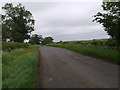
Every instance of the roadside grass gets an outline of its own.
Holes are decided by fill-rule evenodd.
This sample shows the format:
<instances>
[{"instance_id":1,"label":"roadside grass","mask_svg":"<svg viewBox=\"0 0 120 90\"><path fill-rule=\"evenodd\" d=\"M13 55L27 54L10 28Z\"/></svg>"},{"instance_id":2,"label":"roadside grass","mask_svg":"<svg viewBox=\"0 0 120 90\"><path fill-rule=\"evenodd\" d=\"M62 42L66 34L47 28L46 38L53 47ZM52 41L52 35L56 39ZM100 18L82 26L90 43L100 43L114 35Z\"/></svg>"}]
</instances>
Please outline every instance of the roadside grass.
<instances>
[{"instance_id":1,"label":"roadside grass","mask_svg":"<svg viewBox=\"0 0 120 90\"><path fill-rule=\"evenodd\" d=\"M58 43L60 44L56 44L52 43L54 44L49 44L48 46L58 47L67 49L80 53L87 55L94 56L99 58L104 59L113 63L119 64L120 63L120 59L119 61L118 56L120 56L120 53L117 48L109 48L105 46L99 46L101 45L96 46L92 45L87 45L83 44L85 45L77 44L73 44L69 43L65 44L62 44Z\"/></svg>"},{"instance_id":2,"label":"roadside grass","mask_svg":"<svg viewBox=\"0 0 120 90\"><path fill-rule=\"evenodd\" d=\"M0 89L2 89L2 42L0 42Z\"/></svg>"},{"instance_id":3,"label":"roadside grass","mask_svg":"<svg viewBox=\"0 0 120 90\"><path fill-rule=\"evenodd\" d=\"M38 52L39 52L38 50L39 46L37 45L33 46L30 46L32 47L26 48L16 49L10 52L6 51L2 53L2 87L5 88L35 88L36 86L36 79L38 64Z\"/></svg>"},{"instance_id":4,"label":"roadside grass","mask_svg":"<svg viewBox=\"0 0 120 90\"><path fill-rule=\"evenodd\" d=\"M2 55L0 50L0 89L2 89Z\"/></svg>"}]
</instances>

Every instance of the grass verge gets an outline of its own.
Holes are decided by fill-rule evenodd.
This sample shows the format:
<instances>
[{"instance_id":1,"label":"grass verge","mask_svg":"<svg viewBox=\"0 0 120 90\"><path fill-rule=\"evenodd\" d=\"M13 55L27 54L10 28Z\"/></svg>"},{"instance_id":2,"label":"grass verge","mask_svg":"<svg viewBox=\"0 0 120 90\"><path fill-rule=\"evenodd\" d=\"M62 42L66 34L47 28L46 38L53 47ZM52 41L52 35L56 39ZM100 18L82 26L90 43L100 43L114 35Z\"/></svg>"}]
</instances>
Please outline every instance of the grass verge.
<instances>
[{"instance_id":1,"label":"grass verge","mask_svg":"<svg viewBox=\"0 0 120 90\"><path fill-rule=\"evenodd\" d=\"M119 61L118 56L120 56L120 52L118 52L118 50L114 48L110 48L103 46L98 46L88 45L74 44L63 44L65 45L61 44L51 44L47 46L50 46L62 48L68 49L73 51L87 55L89 55L94 56L99 58L104 59L107 61L109 61L113 63L119 64L120 63L120 59Z\"/></svg>"},{"instance_id":2,"label":"grass verge","mask_svg":"<svg viewBox=\"0 0 120 90\"><path fill-rule=\"evenodd\" d=\"M38 50L39 46L35 45L37 46L31 46L30 48L22 49L17 49L10 52L3 52L2 57L2 71L3 69L2 76L2 87L5 88L35 88L36 86L36 79L38 64L38 52L39 52Z\"/></svg>"}]
</instances>

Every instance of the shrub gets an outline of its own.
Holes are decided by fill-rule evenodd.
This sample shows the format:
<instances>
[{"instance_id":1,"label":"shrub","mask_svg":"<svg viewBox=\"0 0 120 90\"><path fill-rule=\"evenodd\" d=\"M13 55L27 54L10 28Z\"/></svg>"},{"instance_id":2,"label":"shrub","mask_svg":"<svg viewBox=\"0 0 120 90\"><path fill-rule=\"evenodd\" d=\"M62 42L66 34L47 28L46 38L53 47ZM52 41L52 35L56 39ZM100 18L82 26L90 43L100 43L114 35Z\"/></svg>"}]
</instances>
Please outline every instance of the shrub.
<instances>
[{"instance_id":1,"label":"shrub","mask_svg":"<svg viewBox=\"0 0 120 90\"><path fill-rule=\"evenodd\" d=\"M10 51L17 48L26 48L30 45L24 43L12 42L3 42L2 45L2 49L3 51L7 50Z\"/></svg>"},{"instance_id":2,"label":"shrub","mask_svg":"<svg viewBox=\"0 0 120 90\"><path fill-rule=\"evenodd\" d=\"M106 43L107 46L117 46L117 42L116 41L112 39L108 39Z\"/></svg>"}]
</instances>

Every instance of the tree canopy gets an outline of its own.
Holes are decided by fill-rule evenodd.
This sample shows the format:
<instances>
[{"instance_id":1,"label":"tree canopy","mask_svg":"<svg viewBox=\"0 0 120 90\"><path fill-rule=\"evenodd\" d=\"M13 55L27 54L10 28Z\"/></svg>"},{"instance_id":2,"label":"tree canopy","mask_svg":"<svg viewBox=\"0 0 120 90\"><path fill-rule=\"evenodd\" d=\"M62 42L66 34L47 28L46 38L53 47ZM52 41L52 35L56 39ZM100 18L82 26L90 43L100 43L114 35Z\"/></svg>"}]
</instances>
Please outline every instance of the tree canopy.
<instances>
[{"instance_id":1,"label":"tree canopy","mask_svg":"<svg viewBox=\"0 0 120 90\"><path fill-rule=\"evenodd\" d=\"M54 43L53 42L54 39L51 37L47 37L43 38L42 35L33 34L30 39L29 42L29 43L34 44L38 44L45 45L50 43Z\"/></svg>"},{"instance_id":2,"label":"tree canopy","mask_svg":"<svg viewBox=\"0 0 120 90\"><path fill-rule=\"evenodd\" d=\"M114 39L119 42L120 42L120 1L116 2L103 2L103 3L102 7L105 12L98 12L95 16L94 14L95 19L92 21L100 22L98 23L102 24L105 29L106 32L107 30L108 35L109 35Z\"/></svg>"},{"instance_id":3,"label":"tree canopy","mask_svg":"<svg viewBox=\"0 0 120 90\"><path fill-rule=\"evenodd\" d=\"M43 39L42 35L39 35L36 34L32 35L32 36L29 41L29 43L34 44L41 44L43 40Z\"/></svg>"},{"instance_id":4,"label":"tree canopy","mask_svg":"<svg viewBox=\"0 0 120 90\"><path fill-rule=\"evenodd\" d=\"M53 40L55 40L51 37L45 37L42 42L43 45L50 44L48 43L53 43Z\"/></svg>"},{"instance_id":5,"label":"tree canopy","mask_svg":"<svg viewBox=\"0 0 120 90\"><path fill-rule=\"evenodd\" d=\"M23 4L19 4L15 6L14 7L12 3L6 3L2 8L4 11L5 9L5 15L2 15L2 40L5 41L7 40L5 39L10 39L10 41L19 42L24 42L25 39L29 39L30 38L30 34L33 30L34 32L34 26L35 20L34 20L32 15L30 11L26 10L24 6L21 5Z\"/></svg>"}]
</instances>

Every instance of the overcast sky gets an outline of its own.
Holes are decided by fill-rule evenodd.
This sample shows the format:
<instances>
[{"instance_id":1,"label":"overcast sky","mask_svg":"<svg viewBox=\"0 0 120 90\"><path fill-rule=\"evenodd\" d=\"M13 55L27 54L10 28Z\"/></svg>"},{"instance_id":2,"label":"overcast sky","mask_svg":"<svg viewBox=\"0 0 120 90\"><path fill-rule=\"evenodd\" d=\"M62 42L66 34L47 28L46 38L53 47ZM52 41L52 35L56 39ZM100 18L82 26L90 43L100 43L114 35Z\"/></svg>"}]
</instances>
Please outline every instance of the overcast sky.
<instances>
[{"instance_id":1,"label":"overcast sky","mask_svg":"<svg viewBox=\"0 0 120 90\"><path fill-rule=\"evenodd\" d=\"M27 10L31 11L36 22L35 23L35 30L33 33L41 35L43 35L43 37L52 36L54 39L54 41L58 41L62 40L63 41L80 40L88 40L95 39L108 38L108 36L106 32L104 30L102 26L98 23L93 22L91 21L95 18L91 17L96 14L96 13L100 11L101 13L102 9L101 6L102 2L60 2L62 3L58 2L22 2L22 3L25 7ZM16 4L15 2L14 4Z\"/></svg>"}]
</instances>

